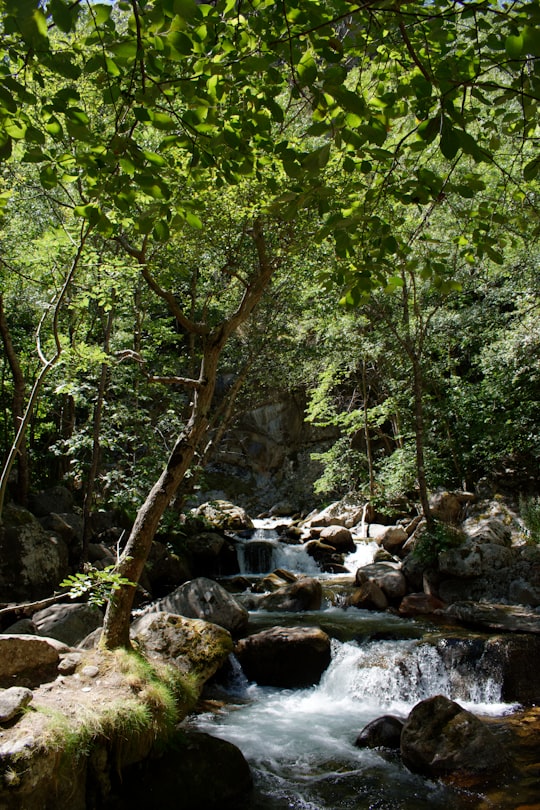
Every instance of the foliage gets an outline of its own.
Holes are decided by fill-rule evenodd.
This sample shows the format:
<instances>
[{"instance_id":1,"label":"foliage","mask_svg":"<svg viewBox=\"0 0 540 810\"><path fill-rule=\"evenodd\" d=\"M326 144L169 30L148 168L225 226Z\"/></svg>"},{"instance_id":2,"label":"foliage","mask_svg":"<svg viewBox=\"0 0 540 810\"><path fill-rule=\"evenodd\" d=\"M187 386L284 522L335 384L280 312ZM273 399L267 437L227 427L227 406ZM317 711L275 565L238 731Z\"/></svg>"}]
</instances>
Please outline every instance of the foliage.
<instances>
[{"instance_id":1,"label":"foliage","mask_svg":"<svg viewBox=\"0 0 540 810\"><path fill-rule=\"evenodd\" d=\"M134 585L129 580L115 573L115 565L109 565L102 569L97 569L85 563L85 570L69 576L60 583L60 587L69 589L69 595L72 600L85 596L91 605L101 606L111 599L112 595L123 585Z\"/></svg>"},{"instance_id":2,"label":"foliage","mask_svg":"<svg viewBox=\"0 0 540 810\"><path fill-rule=\"evenodd\" d=\"M528 542L535 544L540 544L540 497L522 497L519 502L520 514L525 525Z\"/></svg>"},{"instance_id":3,"label":"foliage","mask_svg":"<svg viewBox=\"0 0 540 810\"><path fill-rule=\"evenodd\" d=\"M416 558L428 565L432 565L436 564L439 553L457 547L462 543L463 539L458 533L446 524L439 521L434 521L431 527L425 529L417 540L413 553Z\"/></svg>"}]
</instances>

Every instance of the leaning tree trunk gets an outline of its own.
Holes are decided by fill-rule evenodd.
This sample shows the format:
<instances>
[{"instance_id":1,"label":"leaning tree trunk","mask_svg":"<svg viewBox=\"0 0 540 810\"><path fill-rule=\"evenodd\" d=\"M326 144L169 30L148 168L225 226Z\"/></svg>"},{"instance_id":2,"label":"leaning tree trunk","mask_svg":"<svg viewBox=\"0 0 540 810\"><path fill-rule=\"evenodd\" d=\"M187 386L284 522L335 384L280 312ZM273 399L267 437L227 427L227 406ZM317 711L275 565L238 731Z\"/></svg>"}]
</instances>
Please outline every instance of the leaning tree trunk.
<instances>
[{"instance_id":1,"label":"leaning tree trunk","mask_svg":"<svg viewBox=\"0 0 540 810\"><path fill-rule=\"evenodd\" d=\"M194 394L191 420L178 438L164 469L138 513L126 546L116 569L117 574L128 579L132 584L118 588L113 594L107 608L101 642L104 647L111 649L129 646L130 615L136 588L141 575L160 520L191 464L196 451L207 430L209 411L213 396L217 372L217 365L222 346L218 344L206 350L200 379L205 381Z\"/></svg>"},{"instance_id":2,"label":"leaning tree trunk","mask_svg":"<svg viewBox=\"0 0 540 810\"><path fill-rule=\"evenodd\" d=\"M273 261L268 258L262 221L257 219L249 233L253 240L257 256L257 266L250 281L246 286L241 300L235 312L220 325L206 334L199 377L198 381L184 381L192 383L193 396L190 420L178 438L164 469L138 513L127 543L115 570L116 574L130 581L130 585L121 585L113 592L107 608L101 641L101 645L108 649L130 646L129 635L131 612L136 587L142 572L161 518L183 479L208 428L210 410L215 388L219 359L228 339L249 317L261 298L278 264L278 259ZM186 325L193 323L178 310L174 297L163 291L149 273L143 252L136 254L133 250L131 255L137 255L143 274L152 290L165 299Z\"/></svg>"}]
</instances>

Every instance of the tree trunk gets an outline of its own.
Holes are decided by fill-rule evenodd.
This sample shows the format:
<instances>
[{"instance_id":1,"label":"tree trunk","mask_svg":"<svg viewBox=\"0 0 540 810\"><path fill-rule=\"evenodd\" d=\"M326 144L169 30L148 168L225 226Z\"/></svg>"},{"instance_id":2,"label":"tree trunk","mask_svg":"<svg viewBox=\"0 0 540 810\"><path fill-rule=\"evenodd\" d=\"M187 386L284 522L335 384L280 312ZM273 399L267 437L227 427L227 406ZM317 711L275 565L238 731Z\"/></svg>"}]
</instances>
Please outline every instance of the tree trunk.
<instances>
[{"instance_id":1,"label":"tree trunk","mask_svg":"<svg viewBox=\"0 0 540 810\"><path fill-rule=\"evenodd\" d=\"M363 404L364 426L366 449L366 455L368 464L369 478L369 488L370 496L375 495L375 479L371 438L371 434L368 422L368 387L367 382L366 359L365 354L362 359L362 388Z\"/></svg>"},{"instance_id":2,"label":"tree trunk","mask_svg":"<svg viewBox=\"0 0 540 810\"><path fill-rule=\"evenodd\" d=\"M13 381L12 415L14 434L17 434L24 415L25 385L24 376L12 340L3 305L3 296L0 294L0 333L11 372ZM17 463L17 488L15 498L16 502L24 506L27 502L29 486L29 464L27 447L24 434L18 450Z\"/></svg>"},{"instance_id":3,"label":"tree trunk","mask_svg":"<svg viewBox=\"0 0 540 810\"><path fill-rule=\"evenodd\" d=\"M261 220L257 219L250 232L257 255L257 266L235 312L218 327L205 334L203 355L198 381L193 381L193 396L190 420L180 435L163 471L139 511L125 548L115 570L116 574L129 580L131 584L120 586L112 595L107 608L101 642L106 649L129 647L130 616L136 587L148 556L154 536L162 516L189 468L199 445L206 434L209 422L209 413L214 393L220 356L229 338L249 317L261 298L277 266L277 261L269 261L266 252L266 243ZM144 253L140 252L138 258L145 276L154 290L165 300L169 298L150 275L147 268ZM188 319L183 317L184 324L190 323Z\"/></svg>"},{"instance_id":4,"label":"tree trunk","mask_svg":"<svg viewBox=\"0 0 540 810\"><path fill-rule=\"evenodd\" d=\"M99 470L101 458L101 427L103 410L109 370L109 363L103 362L101 368L100 377L93 417L92 440L92 454L90 467L88 475L83 507L83 538L82 559L84 563L88 558L88 548L91 531L90 522L90 515L93 503L96 478ZM105 354L109 354L110 340L114 316L111 308L104 327L103 349Z\"/></svg>"},{"instance_id":5,"label":"tree trunk","mask_svg":"<svg viewBox=\"0 0 540 810\"><path fill-rule=\"evenodd\" d=\"M426 473L425 468L424 445L424 426L423 403L423 375L420 360L414 351L410 351L409 355L411 362L413 374L414 416L415 432L416 464L420 501L422 510L429 527L433 522L429 502Z\"/></svg>"}]
</instances>

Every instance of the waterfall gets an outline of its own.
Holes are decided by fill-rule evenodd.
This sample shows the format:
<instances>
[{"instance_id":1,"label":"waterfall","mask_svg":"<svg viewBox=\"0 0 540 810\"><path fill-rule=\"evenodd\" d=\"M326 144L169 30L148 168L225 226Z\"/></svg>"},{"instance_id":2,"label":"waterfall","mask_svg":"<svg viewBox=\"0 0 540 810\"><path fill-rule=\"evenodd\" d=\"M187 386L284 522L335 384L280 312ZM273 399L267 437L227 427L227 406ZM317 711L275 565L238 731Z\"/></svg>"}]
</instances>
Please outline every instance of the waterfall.
<instances>
[{"instance_id":1,"label":"waterfall","mask_svg":"<svg viewBox=\"0 0 540 810\"><path fill-rule=\"evenodd\" d=\"M305 544L291 544L280 542L275 521L261 521L255 521L255 528L252 534L247 538L239 537L237 544L237 555L240 573L244 575L259 574L266 574L279 568L313 576L319 576L321 572L316 562L307 552Z\"/></svg>"}]
</instances>

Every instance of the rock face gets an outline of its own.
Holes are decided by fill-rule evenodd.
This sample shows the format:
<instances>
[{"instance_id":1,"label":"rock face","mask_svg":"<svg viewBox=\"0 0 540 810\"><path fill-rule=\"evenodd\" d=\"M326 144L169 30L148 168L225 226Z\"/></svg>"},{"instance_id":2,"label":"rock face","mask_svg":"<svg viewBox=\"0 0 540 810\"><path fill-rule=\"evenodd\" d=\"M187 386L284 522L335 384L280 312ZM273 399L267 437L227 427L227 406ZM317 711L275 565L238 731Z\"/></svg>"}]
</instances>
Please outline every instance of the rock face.
<instances>
[{"instance_id":1,"label":"rock face","mask_svg":"<svg viewBox=\"0 0 540 810\"><path fill-rule=\"evenodd\" d=\"M318 683L323 673L330 663L331 657L330 639L320 628L298 628L274 627L240 640L236 645L235 653L247 678L263 685L286 687L305 687Z\"/></svg>"},{"instance_id":2,"label":"rock face","mask_svg":"<svg viewBox=\"0 0 540 810\"><path fill-rule=\"evenodd\" d=\"M158 658L172 664L183 673L195 675L200 688L222 666L233 649L233 643L230 634L223 628L205 621L187 618L165 612L147 614L132 624L131 634L140 645L145 655L151 658Z\"/></svg>"},{"instance_id":3,"label":"rock face","mask_svg":"<svg viewBox=\"0 0 540 810\"><path fill-rule=\"evenodd\" d=\"M181 806L196 810L219 810L226 807L239 807L252 788L252 778L249 766L240 750L230 743L200 732L183 731L172 751L157 758L153 758L124 771L121 808L136 807L159 808L163 810L176 810Z\"/></svg>"},{"instance_id":4,"label":"rock face","mask_svg":"<svg viewBox=\"0 0 540 810\"><path fill-rule=\"evenodd\" d=\"M440 776L457 772L468 774L486 773L499 771L507 766L507 757L503 746L486 725L474 715L464 710L456 703L439 694L421 702L414 707L404 725L401 735L401 753L404 764L412 771L432 776Z\"/></svg>"},{"instance_id":5,"label":"rock face","mask_svg":"<svg viewBox=\"0 0 540 810\"><path fill-rule=\"evenodd\" d=\"M249 616L248 611L230 594L216 582L207 578L201 577L183 584L172 593L147 608L144 612L164 611L190 618L198 618L218 625L224 628L234 635L241 635L247 627Z\"/></svg>"}]
</instances>

